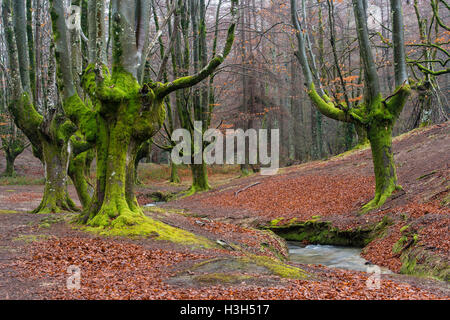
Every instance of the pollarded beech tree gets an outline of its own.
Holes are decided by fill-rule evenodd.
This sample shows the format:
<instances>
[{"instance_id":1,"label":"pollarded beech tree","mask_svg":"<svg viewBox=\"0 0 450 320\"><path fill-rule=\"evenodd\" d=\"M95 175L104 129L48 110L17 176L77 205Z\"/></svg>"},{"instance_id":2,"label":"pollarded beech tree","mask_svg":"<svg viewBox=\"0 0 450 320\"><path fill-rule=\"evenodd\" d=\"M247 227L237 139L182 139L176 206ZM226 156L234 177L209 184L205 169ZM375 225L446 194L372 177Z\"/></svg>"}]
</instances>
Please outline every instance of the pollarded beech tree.
<instances>
[{"instance_id":1,"label":"pollarded beech tree","mask_svg":"<svg viewBox=\"0 0 450 320\"><path fill-rule=\"evenodd\" d=\"M403 18L401 0L391 0L391 12L393 19L392 32L393 36L392 40L394 52L395 80L396 89L390 96L383 98L381 94L380 82L372 52L367 24L366 5L366 0L352 0L356 24L356 28L364 74L364 101L353 108L349 108L344 104L336 105L323 91L319 80L309 66L315 64L308 60L306 41L306 29L299 20L297 14L297 0L291 0L291 7L292 21L295 28L298 44L298 51L296 55L302 68L305 84L309 97L320 112L326 116L339 121L353 123L366 131L371 146L376 184L374 199L364 205L361 211L363 213L383 205L395 190L402 189L398 183L392 148L392 129L406 102L411 90L407 80L405 49L404 50ZM320 86L318 91L315 82Z\"/></svg>"},{"instance_id":2,"label":"pollarded beech tree","mask_svg":"<svg viewBox=\"0 0 450 320\"><path fill-rule=\"evenodd\" d=\"M82 77L82 85L90 99L83 100L76 90L71 71L64 62L70 60L69 38L65 19L66 7L63 0L53 0L52 5L52 15L57 46L57 57L59 69L63 79L63 106L66 114L79 128L88 143L95 146L97 163L96 189L92 201L81 217L81 221L95 227L117 227L142 223L144 217L134 194L135 172L134 168L135 160L140 145L152 137L161 128L166 115L164 98L172 92L193 86L210 76L223 61L229 53L233 44L238 0L231 0L231 21L222 54L214 56L204 68L194 75L182 77L166 83L150 81L143 83L143 74L147 57L156 41L150 41L150 0L135 0L129 1L111 0L110 9L111 22L112 66L111 70L107 67L106 54L105 1L90 1L88 8L89 26L90 62Z\"/></svg>"},{"instance_id":3,"label":"pollarded beech tree","mask_svg":"<svg viewBox=\"0 0 450 320\"><path fill-rule=\"evenodd\" d=\"M71 142L72 135L76 130L76 126L66 118L59 102L56 80L56 66L53 59L49 58L48 75L48 89L46 106L43 115L39 113L34 103L32 85L35 81L30 79L30 51L26 19L25 0L3 0L2 5L2 15L9 61L11 92L11 100L8 107L15 123L28 138L33 148L34 155L39 158L44 165L45 171L45 186L43 198L38 208L34 209L34 213L43 213L78 210L74 203L70 198L67 191L67 169L74 147Z\"/></svg>"}]
</instances>

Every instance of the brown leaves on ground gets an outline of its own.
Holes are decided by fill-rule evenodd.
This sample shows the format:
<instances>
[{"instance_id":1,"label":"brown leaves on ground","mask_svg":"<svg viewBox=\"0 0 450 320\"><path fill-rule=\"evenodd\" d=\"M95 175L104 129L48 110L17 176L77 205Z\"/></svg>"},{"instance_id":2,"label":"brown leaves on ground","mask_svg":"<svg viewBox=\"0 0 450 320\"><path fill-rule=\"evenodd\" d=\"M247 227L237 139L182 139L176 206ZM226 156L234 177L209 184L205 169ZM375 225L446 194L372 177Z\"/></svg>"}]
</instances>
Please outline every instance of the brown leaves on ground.
<instances>
[{"instance_id":1,"label":"brown leaves on ground","mask_svg":"<svg viewBox=\"0 0 450 320\"><path fill-rule=\"evenodd\" d=\"M278 278L277 285L262 286L244 282L234 285L216 285L204 287L191 287L172 285L165 282L174 272L172 268L182 263L199 261L210 257L203 254L171 250L147 249L138 245L103 239L61 238L32 244L27 249L27 257L14 264L21 277L25 277L50 281L44 284L40 291L41 298L62 299L433 299L442 298L431 293L408 285L382 279L380 283L380 289L370 289L367 285L368 274L317 267L317 280L290 280ZM66 269L71 265L79 266L81 273L81 288L77 290L66 288L66 281L69 276Z\"/></svg>"},{"instance_id":2,"label":"brown leaves on ground","mask_svg":"<svg viewBox=\"0 0 450 320\"><path fill-rule=\"evenodd\" d=\"M346 213L356 209L362 204L369 200L374 191L374 179L370 177L357 175L302 175L293 177L287 176L277 176L264 179L261 183L245 190L235 195L237 188L195 196L190 199L186 199L183 203L200 200L204 206L224 208L232 208L238 212L243 210L259 216L266 220L282 217L286 219L296 218L300 220L307 220L314 216L320 215L322 217Z\"/></svg>"},{"instance_id":3,"label":"brown leaves on ground","mask_svg":"<svg viewBox=\"0 0 450 320\"><path fill-rule=\"evenodd\" d=\"M450 251L450 236L449 231L450 221L450 217L448 209L442 207L435 202L429 203L422 203L412 202L407 205L396 208L384 213L389 215L394 219L394 225L387 230L387 235L379 239L376 239L366 246L362 255L366 259L381 266L386 267L395 272L399 272L402 265L398 254L393 252L393 246L402 236L401 228L408 227L407 232L418 234L418 244L433 249L434 254L439 254L447 258Z\"/></svg>"},{"instance_id":4,"label":"brown leaves on ground","mask_svg":"<svg viewBox=\"0 0 450 320\"><path fill-rule=\"evenodd\" d=\"M14 203L23 202L28 202L31 200L37 199L41 199L42 197L42 195L31 192L22 192L18 193L14 193L9 196L6 200L8 202Z\"/></svg>"}]
</instances>

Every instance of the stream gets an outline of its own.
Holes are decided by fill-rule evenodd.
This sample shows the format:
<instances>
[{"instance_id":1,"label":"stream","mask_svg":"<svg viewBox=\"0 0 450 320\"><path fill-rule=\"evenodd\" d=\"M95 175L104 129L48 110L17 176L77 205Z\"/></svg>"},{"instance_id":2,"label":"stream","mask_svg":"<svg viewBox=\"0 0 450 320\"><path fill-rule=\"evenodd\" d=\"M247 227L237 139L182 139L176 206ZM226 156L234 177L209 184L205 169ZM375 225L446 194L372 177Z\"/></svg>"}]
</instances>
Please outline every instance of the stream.
<instances>
[{"instance_id":1,"label":"stream","mask_svg":"<svg viewBox=\"0 0 450 320\"><path fill-rule=\"evenodd\" d=\"M306 264L322 265L333 268L337 268L367 272L372 272L368 269L375 266L360 256L362 248L347 247L328 245L304 245L298 242L294 242L288 241L288 247L291 261ZM388 269L380 267L380 274L388 274L393 273Z\"/></svg>"}]
</instances>

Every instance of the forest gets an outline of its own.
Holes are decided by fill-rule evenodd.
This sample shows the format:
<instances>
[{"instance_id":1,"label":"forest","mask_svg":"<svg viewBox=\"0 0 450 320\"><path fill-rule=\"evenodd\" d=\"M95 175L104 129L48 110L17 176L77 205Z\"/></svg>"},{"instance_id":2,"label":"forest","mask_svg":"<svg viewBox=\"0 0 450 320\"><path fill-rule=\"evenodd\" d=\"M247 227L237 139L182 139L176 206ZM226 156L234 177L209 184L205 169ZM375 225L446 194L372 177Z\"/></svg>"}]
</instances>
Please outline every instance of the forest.
<instances>
[{"instance_id":1,"label":"forest","mask_svg":"<svg viewBox=\"0 0 450 320\"><path fill-rule=\"evenodd\" d=\"M0 0L0 299L5 300L227 300L448 300L450 296L450 166L450 4L443 0ZM174 315L218 316L218 310L189 305L173 309ZM276 311L257 305L251 315Z\"/></svg>"}]
</instances>

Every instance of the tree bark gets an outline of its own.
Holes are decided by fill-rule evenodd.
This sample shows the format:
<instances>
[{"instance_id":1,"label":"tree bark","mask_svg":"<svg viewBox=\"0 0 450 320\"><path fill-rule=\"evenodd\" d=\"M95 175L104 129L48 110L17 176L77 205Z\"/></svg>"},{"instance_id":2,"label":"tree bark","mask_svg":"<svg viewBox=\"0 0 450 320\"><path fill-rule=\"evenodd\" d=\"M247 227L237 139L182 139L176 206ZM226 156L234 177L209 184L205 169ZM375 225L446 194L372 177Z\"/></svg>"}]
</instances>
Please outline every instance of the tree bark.
<instances>
[{"instance_id":1,"label":"tree bark","mask_svg":"<svg viewBox=\"0 0 450 320\"><path fill-rule=\"evenodd\" d=\"M44 138L42 139L43 149L43 154L45 166L45 185L43 198L40 204L32 213L58 213L64 211L76 211L78 210L73 202L70 198L67 191L67 171L71 150L70 144L67 148L55 146L52 141L48 141Z\"/></svg>"},{"instance_id":2,"label":"tree bark","mask_svg":"<svg viewBox=\"0 0 450 320\"><path fill-rule=\"evenodd\" d=\"M203 164L192 164L191 167L193 181L190 189L187 194L192 194L199 191L206 191L210 189L212 189L211 188L208 181L207 166L205 162L201 163Z\"/></svg>"},{"instance_id":3,"label":"tree bark","mask_svg":"<svg viewBox=\"0 0 450 320\"><path fill-rule=\"evenodd\" d=\"M393 38L396 91L386 99L381 98L380 83L371 49L367 25L366 10L366 2L362 0L352 0L357 30L361 61L363 67L365 83L364 103L352 108L342 110L333 103L329 97L316 91L306 53L305 36L300 26L297 16L296 0L291 0L291 9L293 24L296 29L299 49L297 56L303 71L310 98L321 113L330 118L355 125L362 139L364 129L371 144L376 184L374 199L364 206L360 212L364 213L382 205L394 191L401 188L397 183L397 179L392 148L392 129L410 93L411 89L407 82L406 65L406 60L403 39L403 28L401 4L400 0L391 0L391 10L393 14Z\"/></svg>"}]
</instances>

